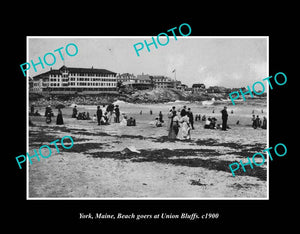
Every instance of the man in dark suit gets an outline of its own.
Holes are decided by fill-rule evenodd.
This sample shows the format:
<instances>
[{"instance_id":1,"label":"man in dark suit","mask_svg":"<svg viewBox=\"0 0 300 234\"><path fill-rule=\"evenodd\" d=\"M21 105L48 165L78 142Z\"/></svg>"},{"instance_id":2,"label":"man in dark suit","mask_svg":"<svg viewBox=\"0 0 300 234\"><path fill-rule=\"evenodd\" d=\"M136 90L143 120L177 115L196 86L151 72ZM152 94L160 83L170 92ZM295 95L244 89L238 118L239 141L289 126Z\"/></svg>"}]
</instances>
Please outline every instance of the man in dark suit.
<instances>
[{"instance_id":1,"label":"man in dark suit","mask_svg":"<svg viewBox=\"0 0 300 234\"><path fill-rule=\"evenodd\" d=\"M191 125L191 128L194 129L193 122L194 124L194 119L193 114L190 108L188 108L187 116L189 117L189 121Z\"/></svg>"},{"instance_id":2,"label":"man in dark suit","mask_svg":"<svg viewBox=\"0 0 300 234\"><path fill-rule=\"evenodd\" d=\"M117 106L116 104L115 109L116 121L114 122L119 123L120 121L120 117L119 119L120 115L120 112L118 104Z\"/></svg>"},{"instance_id":3,"label":"man in dark suit","mask_svg":"<svg viewBox=\"0 0 300 234\"><path fill-rule=\"evenodd\" d=\"M181 116L182 117L186 115L187 114L186 107L187 106L183 106L183 109L182 109L180 114Z\"/></svg>"},{"instance_id":4,"label":"man in dark suit","mask_svg":"<svg viewBox=\"0 0 300 234\"><path fill-rule=\"evenodd\" d=\"M224 108L221 112L222 114L222 130L226 131L227 129L227 123L228 117L227 108L225 105Z\"/></svg>"},{"instance_id":5,"label":"man in dark suit","mask_svg":"<svg viewBox=\"0 0 300 234\"><path fill-rule=\"evenodd\" d=\"M96 111L97 117L98 125L101 125L102 111L100 107L101 106L97 106L97 113Z\"/></svg>"}]
</instances>

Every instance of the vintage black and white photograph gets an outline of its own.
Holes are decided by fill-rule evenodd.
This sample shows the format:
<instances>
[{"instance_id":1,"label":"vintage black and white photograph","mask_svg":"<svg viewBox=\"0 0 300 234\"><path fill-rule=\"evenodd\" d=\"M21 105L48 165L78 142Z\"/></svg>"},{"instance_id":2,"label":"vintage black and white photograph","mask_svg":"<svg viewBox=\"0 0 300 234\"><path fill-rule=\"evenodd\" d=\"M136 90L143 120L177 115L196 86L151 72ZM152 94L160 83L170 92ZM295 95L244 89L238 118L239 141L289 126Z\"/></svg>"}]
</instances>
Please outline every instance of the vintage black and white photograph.
<instances>
[{"instance_id":1,"label":"vintage black and white photograph","mask_svg":"<svg viewBox=\"0 0 300 234\"><path fill-rule=\"evenodd\" d=\"M65 37L27 36L27 61L21 67L27 76L27 123L27 152L30 157L20 165L24 169L27 163L27 199L210 199L269 199L268 172L269 160L258 156L252 161L254 153L268 154L262 151L268 147L268 95L269 89L268 82L262 80L269 76L269 53L268 36L230 36L218 37L182 36L178 35L176 40L170 33L169 38L160 37L160 43L156 36L98 37L71 36ZM234 102L229 96L234 93Z\"/></svg>"}]
</instances>

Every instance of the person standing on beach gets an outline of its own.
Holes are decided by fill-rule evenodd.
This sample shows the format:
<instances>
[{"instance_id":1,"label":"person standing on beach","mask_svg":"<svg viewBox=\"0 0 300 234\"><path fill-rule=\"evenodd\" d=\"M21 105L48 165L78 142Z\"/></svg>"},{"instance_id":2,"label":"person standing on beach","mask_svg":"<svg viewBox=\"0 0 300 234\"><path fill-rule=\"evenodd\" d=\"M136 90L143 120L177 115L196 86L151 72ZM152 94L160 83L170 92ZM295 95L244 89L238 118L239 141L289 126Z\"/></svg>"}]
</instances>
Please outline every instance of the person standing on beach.
<instances>
[{"instance_id":1,"label":"person standing on beach","mask_svg":"<svg viewBox=\"0 0 300 234\"><path fill-rule=\"evenodd\" d=\"M224 108L221 112L222 114L222 129L223 131L227 131L227 123L228 117L227 108L225 105Z\"/></svg>"},{"instance_id":2,"label":"person standing on beach","mask_svg":"<svg viewBox=\"0 0 300 234\"><path fill-rule=\"evenodd\" d=\"M168 118L167 129L169 130L171 126L172 122L173 114L172 109L170 109L167 116Z\"/></svg>"},{"instance_id":3,"label":"person standing on beach","mask_svg":"<svg viewBox=\"0 0 300 234\"><path fill-rule=\"evenodd\" d=\"M47 124L51 123L52 119L51 118L53 115L52 110L50 105L49 104L46 108L45 113L46 118L46 122Z\"/></svg>"},{"instance_id":4,"label":"person standing on beach","mask_svg":"<svg viewBox=\"0 0 300 234\"><path fill-rule=\"evenodd\" d=\"M167 125L169 130L171 127L173 118L176 114L175 106L173 106L169 111L168 116L168 118L169 120Z\"/></svg>"},{"instance_id":5,"label":"person standing on beach","mask_svg":"<svg viewBox=\"0 0 300 234\"><path fill-rule=\"evenodd\" d=\"M58 108L58 113L56 123L58 125L63 125L64 124L62 114L62 112L60 108Z\"/></svg>"},{"instance_id":6,"label":"person standing on beach","mask_svg":"<svg viewBox=\"0 0 300 234\"><path fill-rule=\"evenodd\" d=\"M194 119L193 114L190 108L188 108L187 117L188 115L190 126L191 124L191 129L195 130L194 129L194 125L193 127Z\"/></svg>"},{"instance_id":7,"label":"person standing on beach","mask_svg":"<svg viewBox=\"0 0 300 234\"><path fill-rule=\"evenodd\" d=\"M45 115L46 117L49 116L50 113L50 116L53 116L51 107L52 106L48 105L45 110Z\"/></svg>"},{"instance_id":8,"label":"person standing on beach","mask_svg":"<svg viewBox=\"0 0 300 234\"><path fill-rule=\"evenodd\" d=\"M164 122L163 119L163 115L161 111L159 113L159 120L162 124Z\"/></svg>"},{"instance_id":9,"label":"person standing on beach","mask_svg":"<svg viewBox=\"0 0 300 234\"><path fill-rule=\"evenodd\" d=\"M177 113L175 109L175 106L173 106L169 113L168 118L169 116L170 121L168 137L170 139L176 139L179 129L179 116L178 118Z\"/></svg>"},{"instance_id":10,"label":"person standing on beach","mask_svg":"<svg viewBox=\"0 0 300 234\"><path fill-rule=\"evenodd\" d=\"M120 112L119 107L117 104L115 107L115 111L116 121L114 122L119 123L120 121L119 116L120 118Z\"/></svg>"},{"instance_id":11,"label":"person standing on beach","mask_svg":"<svg viewBox=\"0 0 300 234\"><path fill-rule=\"evenodd\" d=\"M112 103L108 105L106 109L108 119L108 123L111 123L112 115L113 115L114 105L113 103Z\"/></svg>"},{"instance_id":12,"label":"person standing on beach","mask_svg":"<svg viewBox=\"0 0 300 234\"><path fill-rule=\"evenodd\" d=\"M191 135L190 131L191 129L189 121L189 119L188 115L186 115L182 117L179 120L180 125L179 130L177 136L178 139L183 140L187 139L191 139Z\"/></svg>"},{"instance_id":13,"label":"person standing on beach","mask_svg":"<svg viewBox=\"0 0 300 234\"><path fill-rule=\"evenodd\" d=\"M252 115L252 126L255 130L257 128L255 115Z\"/></svg>"},{"instance_id":14,"label":"person standing on beach","mask_svg":"<svg viewBox=\"0 0 300 234\"><path fill-rule=\"evenodd\" d=\"M263 118L262 128L261 126L262 129L267 129L267 120L265 116Z\"/></svg>"},{"instance_id":15,"label":"person standing on beach","mask_svg":"<svg viewBox=\"0 0 300 234\"><path fill-rule=\"evenodd\" d=\"M183 106L183 108L180 113L181 117L185 116L187 114L186 107L187 106Z\"/></svg>"},{"instance_id":16,"label":"person standing on beach","mask_svg":"<svg viewBox=\"0 0 300 234\"><path fill-rule=\"evenodd\" d=\"M77 111L78 113L77 108L77 106L75 105L73 109L72 118L76 118L77 116Z\"/></svg>"},{"instance_id":17,"label":"person standing on beach","mask_svg":"<svg viewBox=\"0 0 300 234\"><path fill-rule=\"evenodd\" d=\"M102 111L100 107L101 106L97 106L97 112L96 113L97 117L98 125L101 125Z\"/></svg>"},{"instance_id":18,"label":"person standing on beach","mask_svg":"<svg viewBox=\"0 0 300 234\"><path fill-rule=\"evenodd\" d=\"M256 124L257 127L261 127L261 121L259 117L259 115L257 115L256 120L255 118Z\"/></svg>"}]
</instances>

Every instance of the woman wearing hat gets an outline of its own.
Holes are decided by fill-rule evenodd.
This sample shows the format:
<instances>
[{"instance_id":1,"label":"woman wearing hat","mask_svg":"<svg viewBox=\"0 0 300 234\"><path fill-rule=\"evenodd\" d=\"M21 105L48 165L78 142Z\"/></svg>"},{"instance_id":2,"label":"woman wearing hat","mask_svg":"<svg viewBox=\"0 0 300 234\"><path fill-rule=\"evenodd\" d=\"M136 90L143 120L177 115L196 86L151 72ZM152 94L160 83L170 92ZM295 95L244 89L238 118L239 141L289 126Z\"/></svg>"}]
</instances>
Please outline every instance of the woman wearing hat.
<instances>
[{"instance_id":1,"label":"woman wearing hat","mask_svg":"<svg viewBox=\"0 0 300 234\"><path fill-rule=\"evenodd\" d=\"M115 121L116 123L120 123L120 112L119 107L117 104L115 107L115 114L116 118L115 116Z\"/></svg>"},{"instance_id":2,"label":"woman wearing hat","mask_svg":"<svg viewBox=\"0 0 300 234\"><path fill-rule=\"evenodd\" d=\"M60 108L58 108L58 113L56 123L58 125L63 125L64 124L63 119L62 112Z\"/></svg>"}]
</instances>

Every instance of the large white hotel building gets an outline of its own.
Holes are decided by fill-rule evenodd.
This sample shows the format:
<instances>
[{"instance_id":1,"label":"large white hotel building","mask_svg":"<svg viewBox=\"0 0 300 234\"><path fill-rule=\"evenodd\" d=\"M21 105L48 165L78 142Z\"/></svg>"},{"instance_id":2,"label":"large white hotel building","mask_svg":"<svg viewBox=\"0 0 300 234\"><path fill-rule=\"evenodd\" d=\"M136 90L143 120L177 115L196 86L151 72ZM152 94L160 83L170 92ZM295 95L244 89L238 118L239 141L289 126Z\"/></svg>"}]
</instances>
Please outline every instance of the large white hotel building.
<instances>
[{"instance_id":1,"label":"large white hotel building","mask_svg":"<svg viewBox=\"0 0 300 234\"><path fill-rule=\"evenodd\" d=\"M117 82L116 73L105 69L87 68L78 68L62 66L59 70L52 69L51 70L33 77L29 84L30 91L37 92L65 93L92 93L113 92L117 92Z\"/></svg>"}]
</instances>

